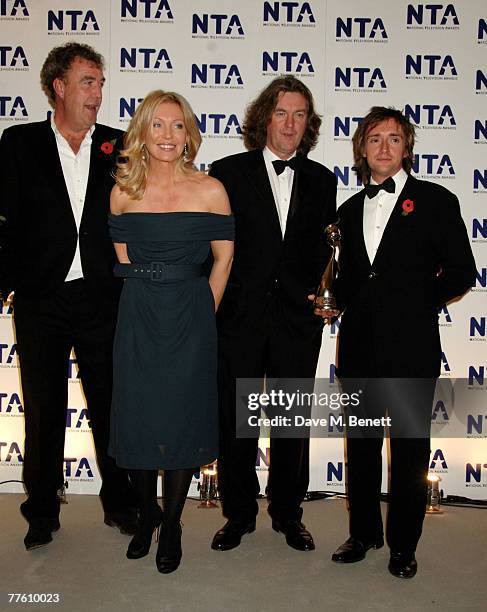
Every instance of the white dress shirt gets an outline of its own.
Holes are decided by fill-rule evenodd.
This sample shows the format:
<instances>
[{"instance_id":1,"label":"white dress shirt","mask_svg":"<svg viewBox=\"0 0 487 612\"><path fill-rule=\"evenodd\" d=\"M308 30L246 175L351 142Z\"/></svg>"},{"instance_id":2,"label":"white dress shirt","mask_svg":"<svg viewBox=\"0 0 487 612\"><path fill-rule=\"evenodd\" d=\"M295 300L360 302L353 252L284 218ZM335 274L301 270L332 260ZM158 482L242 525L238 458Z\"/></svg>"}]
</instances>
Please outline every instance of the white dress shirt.
<instances>
[{"instance_id":1,"label":"white dress shirt","mask_svg":"<svg viewBox=\"0 0 487 612\"><path fill-rule=\"evenodd\" d=\"M287 166L284 171L278 176L272 164L273 161L281 159L266 146L263 150L264 159L272 190L281 228L283 238L285 233L294 177L294 170ZM296 156L295 152L289 159Z\"/></svg>"},{"instance_id":2,"label":"white dress shirt","mask_svg":"<svg viewBox=\"0 0 487 612\"><path fill-rule=\"evenodd\" d=\"M78 234L82 216L88 180L90 163L92 134L96 126L91 127L81 144L79 151L75 154L66 140L58 129L52 115L51 120L51 126L55 135L58 152L76 226ZM76 249L73 261L65 280L68 281L83 278L83 273L81 261L78 235Z\"/></svg>"},{"instance_id":3,"label":"white dress shirt","mask_svg":"<svg viewBox=\"0 0 487 612\"><path fill-rule=\"evenodd\" d=\"M399 196L409 175L402 168L397 174L392 177L395 183L395 193L389 193L382 189L378 193L375 197L369 198L366 194L364 199L363 230L364 240L370 263L373 263L376 254L385 228ZM377 184L372 178L370 184Z\"/></svg>"}]
</instances>

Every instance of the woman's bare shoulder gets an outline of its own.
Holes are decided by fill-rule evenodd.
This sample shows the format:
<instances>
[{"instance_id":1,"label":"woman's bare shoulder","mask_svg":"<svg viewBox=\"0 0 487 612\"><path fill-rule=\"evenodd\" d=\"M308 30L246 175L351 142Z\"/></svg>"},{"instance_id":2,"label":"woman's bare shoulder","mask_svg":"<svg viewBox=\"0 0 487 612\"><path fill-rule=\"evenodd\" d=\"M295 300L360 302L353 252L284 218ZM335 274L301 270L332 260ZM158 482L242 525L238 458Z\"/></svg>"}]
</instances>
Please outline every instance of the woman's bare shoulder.
<instances>
[{"instance_id":1,"label":"woman's bare shoulder","mask_svg":"<svg viewBox=\"0 0 487 612\"><path fill-rule=\"evenodd\" d=\"M110 196L110 212L115 215L119 215L124 213L130 206L133 202L132 198L128 196L128 194L121 190L119 186L115 184L112 189Z\"/></svg>"},{"instance_id":2,"label":"woman's bare shoulder","mask_svg":"<svg viewBox=\"0 0 487 612\"><path fill-rule=\"evenodd\" d=\"M198 172L196 179L198 183L198 194L201 199L201 201L207 211L210 212L222 214L230 214L231 212L228 197L225 189L222 183L217 179L202 172Z\"/></svg>"}]
</instances>

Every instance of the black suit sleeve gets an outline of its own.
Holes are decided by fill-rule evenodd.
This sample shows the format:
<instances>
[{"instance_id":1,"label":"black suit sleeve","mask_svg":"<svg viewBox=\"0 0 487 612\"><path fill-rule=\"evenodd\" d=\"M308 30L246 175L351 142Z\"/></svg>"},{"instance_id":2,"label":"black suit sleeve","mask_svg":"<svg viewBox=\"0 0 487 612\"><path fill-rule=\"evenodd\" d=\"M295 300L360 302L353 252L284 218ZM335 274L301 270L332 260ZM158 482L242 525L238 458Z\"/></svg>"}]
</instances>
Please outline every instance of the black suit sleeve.
<instances>
[{"instance_id":1,"label":"black suit sleeve","mask_svg":"<svg viewBox=\"0 0 487 612\"><path fill-rule=\"evenodd\" d=\"M9 271L11 267L9 263L13 252L17 205L20 179L19 175L20 165L17 159L15 143L11 129L5 129L0 140L0 290L5 300L14 287L14 279L10 277ZM23 168L25 175L24 180L28 180L29 168Z\"/></svg>"},{"instance_id":2,"label":"black suit sleeve","mask_svg":"<svg viewBox=\"0 0 487 612\"><path fill-rule=\"evenodd\" d=\"M466 228L462 218L458 199L454 194L447 192L443 198L436 202L436 212L435 227L432 233L434 245L437 255L440 269L438 275L435 289L436 295L436 302L439 308L453 298L461 296L475 284L476 266Z\"/></svg>"},{"instance_id":3,"label":"black suit sleeve","mask_svg":"<svg viewBox=\"0 0 487 612\"><path fill-rule=\"evenodd\" d=\"M337 207L336 203L337 191L337 177L331 173L327 174L327 178L323 204L325 213L324 211L323 243L319 245L317 255L321 260L323 267L323 272L331 253L331 248L327 242L325 229L331 224L337 222Z\"/></svg>"},{"instance_id":4,"label":"black suit sleeve","mask_svg":"<svg viewBox=\"0 0 487 612\"><path fill-rule=\"evenodd\" d=\"M340 312L344 311L349 302L352 284L351 279L353 275L350 259L350 246L348 240L348 217L347 215L348 205L342 204L339 208L337 214L338 225L341 236L341 245L339 253L339 265L338 276L334 284L334 291L337 308Z\"/></svg>"},{"instance_id":5,"label":"black suit sleeve","mask_svg":"<svg viewBox=\"0 0 487 612\"><path fill-rule=\"evenodd\" d=\"M222 179L221 172L221 164L217 161L216 161L211 164L209 171L209 175L217 179L224 184L223 177Z\"/></svg>"}]
</instances>

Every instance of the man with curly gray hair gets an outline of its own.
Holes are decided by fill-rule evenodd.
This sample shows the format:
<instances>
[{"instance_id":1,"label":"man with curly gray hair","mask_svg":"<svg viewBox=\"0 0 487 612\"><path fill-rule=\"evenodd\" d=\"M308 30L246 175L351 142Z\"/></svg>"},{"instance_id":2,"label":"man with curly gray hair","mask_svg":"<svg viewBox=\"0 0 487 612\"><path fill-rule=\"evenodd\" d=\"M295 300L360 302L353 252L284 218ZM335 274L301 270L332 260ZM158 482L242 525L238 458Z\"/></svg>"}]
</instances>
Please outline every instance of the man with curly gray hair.
<instances>
[{"instance_id":1,"label":"man with curly gray hair","mask_svg":"<svg viewBox=\"0 0 487 612\"><path fill-rule=\"evenodd\" d=\"M304 83L292 76L275 78L248 107L243 125L244 142L249 151L219 160L212 165L211 174L222 182L228 193L236 224L234 265L217 316L219 339L219 396L220 432L219 482L224 514L229 521L213 538L212 549L229 550L239 545L243 535L254 530L258 508L256 500L260 488L256 473L257 438L237 438L236 433L236 379L241 378L314 378L322 338L323 320L314 314L309 297L318 285L328 252L324 234L325 227L336 219L336 178L326 167L307 158L308 152L316 145L321 120L315 111L312 95ZM301 521L302 511L301 505L309 484L309 437L271 437L268 487L269 509L274 530L285 533L288 546L305 551L314 550L313 538Z\"/></svg>"}]
</instances>

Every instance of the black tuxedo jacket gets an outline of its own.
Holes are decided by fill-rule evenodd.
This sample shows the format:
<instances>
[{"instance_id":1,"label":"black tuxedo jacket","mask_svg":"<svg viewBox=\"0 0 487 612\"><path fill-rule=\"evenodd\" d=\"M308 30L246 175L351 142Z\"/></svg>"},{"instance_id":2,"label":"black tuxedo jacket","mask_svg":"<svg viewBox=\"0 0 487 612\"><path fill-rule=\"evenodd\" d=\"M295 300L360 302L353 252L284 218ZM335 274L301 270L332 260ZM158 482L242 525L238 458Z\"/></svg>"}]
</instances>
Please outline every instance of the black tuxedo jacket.
<instances>
[{"instance_id":1,"label":"black tuxedo jacket","mask_svg":"<svg viewBox=\"0 0 487 612\"><path fill-rule=\"evenodd\" d=\"M440 374L441 352L438 324L438 309L448 301L463 294L474 284L476 270L471 248L456 196L442 186L409 176L392 212L373 262L369 261L363 234L364 189L354 195L339 208L338 212L341 235L340 271L336 289L340 308L344 309L340 327L338 350L338 374L342 377L380 376L385 377L436 377ZM403 215L403 204L406 199L412 200L414 209L409 214Z\"/></svg>"},{"instance_id":2,"label":"black tuxedo jacket","mask_svg":"<svg viewBox=\"0 0 487 612\"><path fill-rule=\"evenodd\" d=\"M272 296L277 296L282 317L287 325L295 329L302 339L321 333L322 323L313 313L307 294L315 292L330 253L324 234L325 227L336 219L336 179L332 172L319 163L303 158L301 166L295 173L285 235L283 239L274 197L261 150L254 150L224 158L212 164L210 174L220 180L226 188L235 218L236 228L234 261L228 284L217 314L217 320L220 333L232 335L244 335L261 329L265 309Z\"/></svg>"},{"instance_id":3,"label":"black tuxedo jacket","mask_svg":"<svg viewBox=\"0 0 487 612\"><path fill-rule=\"evenodd\" d=\"M0 289L15 290L18 295L30 296L47 294L63 284L74 257L78 235L60 162L54 133L48 121L8 127L3 133L0 143L0 215L5 219L0 228ZM119 283L113 279L114 250L108 234L107 220L110 193L114 180L111 175L123 133L119 130L96 123L92 138L89 177L79 233L81 259L85 279L98 291L118 291ZM116 141L113 154L105 154L101 149L102 143Z\"/></svg>"}]
</instances>

